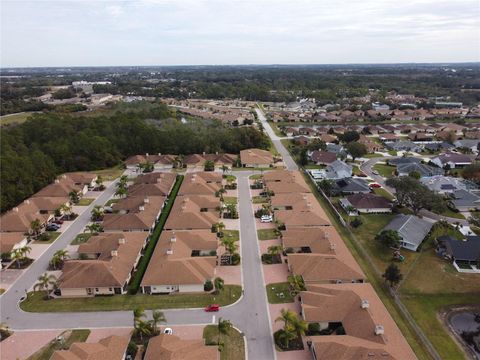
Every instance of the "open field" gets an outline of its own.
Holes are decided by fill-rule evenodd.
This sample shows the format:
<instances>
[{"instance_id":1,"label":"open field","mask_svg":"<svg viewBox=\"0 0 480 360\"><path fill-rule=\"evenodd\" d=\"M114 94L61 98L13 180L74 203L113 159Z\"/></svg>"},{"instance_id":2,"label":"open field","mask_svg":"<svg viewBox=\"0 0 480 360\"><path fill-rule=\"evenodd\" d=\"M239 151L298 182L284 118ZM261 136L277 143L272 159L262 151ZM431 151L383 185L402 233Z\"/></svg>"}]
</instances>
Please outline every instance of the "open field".
<instances>
[{"instance_id":1,"label":"open field","mask_svg":"<svg viewBox=\"0 0 480 360\"><path fill-rule=\"evenodd\" d=\"M239 299L241 295L241 286L235 285L225 285L224 289L217 295L203 293L199 294L148 295L144 294L129 295L101 296L85 298L60 298L48 300L44 300L45 292L32 292L28 294L28 298L20 304L21 309L28 312L45 312L100 311L133 310L140 306L145 309L162 309L185 308L201 308L213 303L217 303L223 306L233 303Z\"/></svg>"}]
</instances>

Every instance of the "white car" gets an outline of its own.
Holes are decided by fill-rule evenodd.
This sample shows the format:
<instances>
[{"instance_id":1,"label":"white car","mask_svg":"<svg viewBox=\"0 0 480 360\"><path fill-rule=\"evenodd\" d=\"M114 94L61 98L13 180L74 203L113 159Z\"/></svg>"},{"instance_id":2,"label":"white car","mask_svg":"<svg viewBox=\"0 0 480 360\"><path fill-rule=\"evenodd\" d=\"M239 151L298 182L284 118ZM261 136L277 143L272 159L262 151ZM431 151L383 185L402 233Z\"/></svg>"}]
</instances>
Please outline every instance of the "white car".
<instances>
[{"instance_id":1,"label":"white car","mask_svg":"<svg viewBox=\"0 0 480 360\"><path fill-rule=\"evenodd\" d=\"M263 215L261 218L261 222L264 223L269 223L273 221L273 217L270 215Z\"/></svg>"},{"instance_id":2,"label":"white car","mask_svg":"<svg viewBox=\"0 0 480 360\"><path fill-rule=\"evenodd\" d=\"M172 335L173 333L173 329L171 328L165 328L163 332L165 334Z\"/></svg>"}]
</instances>

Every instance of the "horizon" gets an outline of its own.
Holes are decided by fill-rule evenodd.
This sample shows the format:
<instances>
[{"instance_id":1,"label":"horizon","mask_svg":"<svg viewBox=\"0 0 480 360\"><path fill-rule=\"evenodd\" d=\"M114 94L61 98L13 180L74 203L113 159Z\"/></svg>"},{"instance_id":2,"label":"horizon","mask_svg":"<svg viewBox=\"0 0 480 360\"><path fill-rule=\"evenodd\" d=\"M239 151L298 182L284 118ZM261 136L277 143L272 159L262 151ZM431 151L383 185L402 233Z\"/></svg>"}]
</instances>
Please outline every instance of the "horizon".
<instances>
[{"instance_id":1,"label":"horizon","mask_svg":"<svg viewBox=\"0 0 480 360\"><path fill-rule=\"evenodd\" d=\"M172 0L84 1L60 2L48 1L1 1L1 30L0 67L6 68L129 66L221 66L264 65L283 64L287 65L380 64L467 63L480 61L480 8L477 0L460 0L454 3L446 0L412 0L407 3L399 3L393 0L367 0L360 3L346 0L335 1L331 0L316 1L300 0L294 3L284 0L243 1L193 0L176 1Z\"/></svg>"}]
</instances>

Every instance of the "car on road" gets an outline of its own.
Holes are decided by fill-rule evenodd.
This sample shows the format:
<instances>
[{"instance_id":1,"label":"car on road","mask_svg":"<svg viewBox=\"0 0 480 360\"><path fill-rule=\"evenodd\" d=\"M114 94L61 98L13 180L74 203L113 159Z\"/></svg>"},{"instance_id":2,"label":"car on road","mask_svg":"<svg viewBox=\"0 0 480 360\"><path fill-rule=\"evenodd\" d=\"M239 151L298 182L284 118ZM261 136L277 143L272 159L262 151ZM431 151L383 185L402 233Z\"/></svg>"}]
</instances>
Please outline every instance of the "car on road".
<instances>
[{"instance_id":1,"label":"car on road","mask_svg":"<svg viewBox=\"0 0 480 360\"><path fill-rule=\"evenodd\" d=\"M53 223L51 223L47 225L46 228L47 231L58 231L56 230L60 229L60 225Z\"/></svg>"},{"instance_id":2,"label":"car on road","mask_svg":"<svg viewBox=\"0 0 480 360\"><path fill-rule=\"evenodd\" d=\"M382 186L380 184L376 183L371 183L370 182L369 187L374 188L381 188Z\"/></svg>"},{"instance_id":3,"label":"car on road","mask_svg":"<svg viewBox=\"0 0 480 360\"><path fill-rule=\"evenodd\" d=\"M273 221L273 217L270 215L265 215L261 216L261 222L264 223L269 223Z\"/></svg>"},{"instance_id":4,"label":"car on road","mask_svg":"<svg viewBox=\"0 0 480 360\"><path fill-rule=\"evenodd\" d=\"M378 171L377 170L373 170L372 173L373 174L378 176L379 175L380 175Z\"/></svg>"},{"instance_id":5,"label":"car on road","mask_svg":"<svg viewBox=\"0 0 480 360\"><path fill-rule=\"evenodd\" d=\"M211 304L206 307L205 306L205 311L208 312L218 312L220 310L220 306L217 304Z\"/></svg>"},{"instance_id":6,"label":"car on road","mask_svg":"<svg viewBox=\"0 0 480 360\"><path fill-rule=\"evenodd\" d=\"M173 333L173 329L171 328L165 328L163 332L165 334L172 335Z\"/></svg>"}]
</instances>

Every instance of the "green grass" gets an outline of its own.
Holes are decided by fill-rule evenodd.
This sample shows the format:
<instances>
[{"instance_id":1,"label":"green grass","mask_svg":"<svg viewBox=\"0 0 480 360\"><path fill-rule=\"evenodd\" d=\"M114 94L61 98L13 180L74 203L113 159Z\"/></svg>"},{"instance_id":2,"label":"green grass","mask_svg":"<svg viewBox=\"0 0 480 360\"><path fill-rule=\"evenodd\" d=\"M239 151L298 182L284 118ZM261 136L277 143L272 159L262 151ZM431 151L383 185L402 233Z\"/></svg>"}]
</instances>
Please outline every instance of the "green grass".
<instances>
[{"instance_id":1,"label":"green grass","mask_svg":"<svg viewBox=\"0 0 480 360\"><path fill-rule=\"evenodd\" d=\"M364 175L364 174L357 165L353 165L352 168L352 174L355 176L359 176Z\"/></svg>"},{"instance_id":2,"label":"green grass","mask_svg":"<svg viewBox=\"0 0 480 360\"><path fill-rule=\"evenodd\" d=\"M396 168L397 167L389 165L383 164L376 164L373 166L373 170L375 170L383 177L387 178L392 177L394 172Z\"/></svg>"},{"instance_id":3,"label":"green grass","mask_svg":"<svg viewBox=\"0 0 480 360\"><path fill-rule=\"evenodd\" d=\"M392 201L394 198L394 196L389 192L383 188L373 188L373 192L377 195L381 196L387 199L388 200Z\"/></svg>"},{"instance_id":4,"label":"green grass","mask_svg":"<svg viewBox=\"0 0 480 360\"><path fill-rule=\"evenodd\" d=\"M423 329L427 330L428 337L440 355L442 359L467 359L462 351L452 338L448 331L439 319L438 315L442 310L455 305L463 306L469 304L478 305L480 296L480 292L472 294L450 294L444 295L440 294L430 295L402 295L402 299L416 321Z\"/></svg>"},{"instance_id":5,"label":"green grass","mask_svg":"<svg viewBox=\"0 0 480 360\"><path fill-rule=\"evenodd\" d=\"M258 180L262 178L262 175L260 174L256 174L252 175L248 178L251 180Z\"/></svg>"},{"instance_id":6,"label":"green grass","mask_svg":"<svg viewBox=\"0 0 480 360\"><path fill-rule=\"evenodd\" d=\"M139 294L133 295L128 294L124 295L103 296L80 298L59 298L48 300L44 299L45 295L44 292L33 292L29 293L28 298L20 304L21 309L28 312L45 312L114 311L132 310L140 306L145 309L163 309L186 308L201 308L213 303L217 303L223 306L231 304L238 300L241 295L241 286L237 285L225 285L224 289L217 295L208 293L190 294L156 295Z\"/></svg>"},{"instance_id":7,"label":"green grass","mask_svg":"<svg viewBox=\"0 0 480 360\"><path fill-rule=\"evenodd\" d=\"M236 182L237 179L236 176L232 175L223 175L223 176L227 181Z\"/></svg>"},{"instance_id":8,"label":"green grass","mask_svg":"<svg viewBox=\"0 0 480 360\"><path fill-rule=\"evenodd\" d=\"M80 235L79 233L71 243L71 245L79 245L84 243L88 241L92 235L91 233L81 233Z\"/></svg>"},{"instance_id":9,"label":"green grass","mask_svg":"<svg viewBox=\"0 0 480 360\"><path fill-rule=\"evenodd\" d=\"M46 232L49 236L49 240L44 241L38 240L35 241L34 244L49 244L55 241L61 234L61 232L52 231L50 232Z\"/></svg>"},{"instance_id":10,"label":"green grass","mask_svg":"<svg viewBox=\"0 0 480 360\"><path fill-rule=\"evenodd\" d=\"M69 336L65 338L65 342L62 347L62 345L54 340L53 340L47 345L38 351L28 358L28 360L49 360L53 354L56 350L69 349L72 344L80 342L85 342L90 334L90 330L78 329L80 330L72 330ZM62 336L66 336L64 335L69 331L62 333Z\"/></svg>"},{"instance_id":11,"label":"green grass","mask_svg":"<svg viewBox=\"0 0 480 360\"><path fill-rule=\"evenodd\" d=\"M255 196L252 198L252 202L255 204L269 203L269 199L267 197L263 196Z\"/></svg>"},{"instance_id":12,"label":"green grass","mask_svg":"<svg viewBox=\"0 0 480 360\"><path fill-rule=\"evenodd\" d=\"M6 290L2 288L0 288L0 295L4 293Z\"/></svg>"},{"instance_id":13,"label":"green grass","mask_svg":"<svg viewBox=\"0 0 480 360\"><path fill-rule=\"evenodd\" d=\"M118 202L121 199L111 199L107 201L104 206L110 207L114 204Z\"/></svg>"},{"instance_id":14,"label":"green grass","mask_svg":"<svg viewBox=\"0 0 480 360\"><path fill-rule=\"evenodd\" d=\"M26 113L22 113L6 115L0 117L0 124L1 126L15 124L20 124L26 121L34 112L24 112Z\"/></svg>"},{"instance_id":15,"label":"green grass","mask_svg":"<svg viewBox=\"0 0 480 360\"><path fill-rule=\"evenodd\" d=\"M224 201L225 204L227 205L232 204L236 205L238 202L238 201L237 197L223 197Z\"/></svg>"},{"instance_id":16,"label":"green grass","mask_svg":"<svg viewBox=\"0 0 480 360\"><path fill-rule=\"evenodd\" d=\"M275 283L267 284L266 287L268 302L272 304L290 303L294 302L294 297L290 293L289 286L289 282L283 282L279 283ZM283 293L283 297L278 296Z\"/></svg>"},{"instance_id":17,"label":"green grass","mask_svg":"<svg viewBox=\"0 0 480 360\"><path fill-rule=\"evenodd\" d=\"M122 175L125 170L122 163L118 165L111 168L94 171L91 171L101 177L102 177L102 179L106 181L110 181L114 180Z\"/></svg>"},{"instance_id":18,"label":"green grass","mask_svg":"<svg viewBox=\"0 0 480 360\"><path fill-rule=\"evenodd\" d=\"M257 235L259 240L266 240L277 239L278 237L278 231L275 229L259 229L261 230L257 230Z\"/></svg>"},{"instance_id":19,"label":"green grass","mask_svg":"<svg viewBox=\"0 0 480 360\"><path fill-rule=\"evenodd\" d=\"M79 206L88 206L96 199L92 198L81 198L78 203L78 204L75 205Z\"/></svg>"},{"instance_id":20,"label":"green grass","mask_svg":"<svg viewBox=\"0 0 480 360\"><path fill-rule=\"evenodd\" d=\"M362 157L366 158L372 158L383 157L383 155L378 153L373 153L371 154L367 154Z\"/></svg>"},{"instance_id":21,"label":"green grass","mask_svg":"<svg viewBox=\"0 0 480 360\"><path fill-rule=\"evenodd\" d=\"M161 214L152 234L149 242L145 250L144 254L140 260L135 273L131 282L129 286L129 293L133 294L137 293L140 286L141 281L149 263L154 251L155 247L162 232L165 224L172 208L176 197L184 177L183 175L178 175L175 185L173 187L168 200L167 199L167 203L162 210Z\"/></svg>"},{"instance_id":22,"label":"green grass","mask_svg":"<svg viewBox=\"0 0 480 360\"><path fill-rule=\"evenodd\" d=\"M224 236L225 237L232 239L234 239L234 241L239 241L239 231L237 230L223 230Z\"/></svg>"},{"instance_id":23,"label":"green grass","mask_svg":"<svg viewBox=\"0 0 480 360\"><path fill-rule=\"evenodd\" d=\"M393 150L389 150L388 153L389 155L393 156L397 156L397 151Z\"/></svg>"},{"instance_id":24,"label":"green grass","mask_svg":"<svg viewBox=\"0 0 480 360\"><path fill-rule=\"evenodd\" d=\"M204 329L203 333L203 337L206 345L216 346L219 342L223 343L223 347L220 353L220 360L245 360L245 351L244 336L235 329L233 328L229 329L228 334L223 334L219 333L217 325L207 325Z\"/></svg>"},{"instance_id":25,"label":"green grass","mask_svg":"<svg viewBox=\"0 0 480 360\"><path fill-rule=\"evenodd\" d=\"M461 219L463 219L464 221L465 217L461 214L462 213L456 212L452 210L447 207L446 210L445 210L441 212L436 212L440 215L452 218Z\"/></svg>"}]
</instances>

